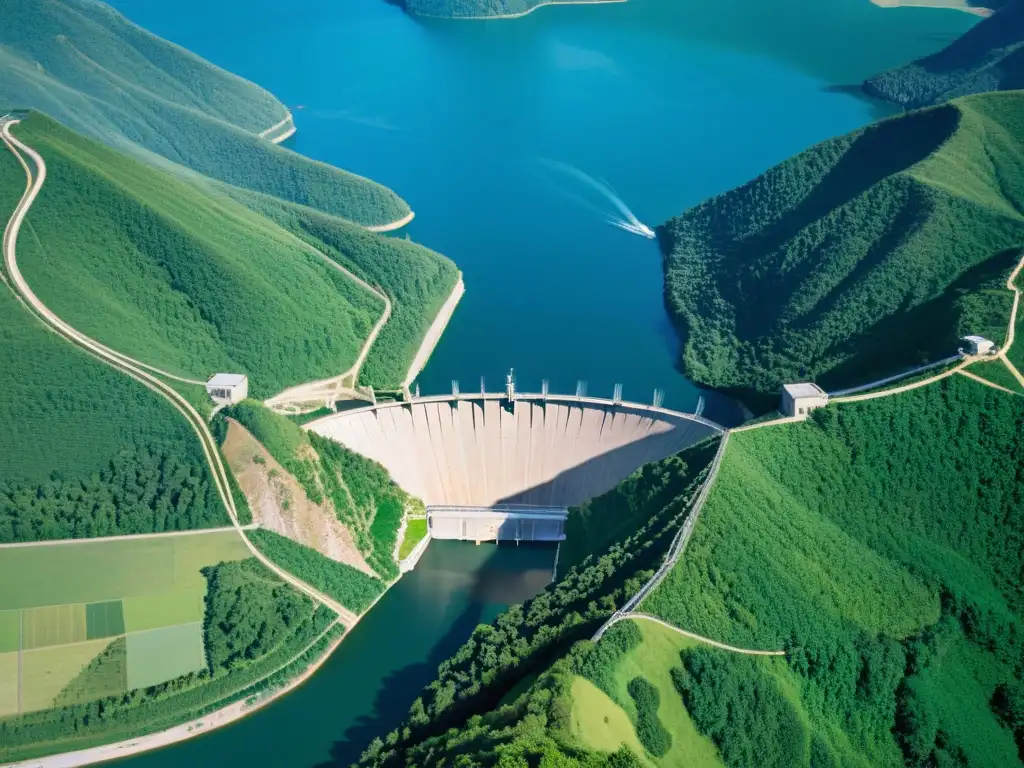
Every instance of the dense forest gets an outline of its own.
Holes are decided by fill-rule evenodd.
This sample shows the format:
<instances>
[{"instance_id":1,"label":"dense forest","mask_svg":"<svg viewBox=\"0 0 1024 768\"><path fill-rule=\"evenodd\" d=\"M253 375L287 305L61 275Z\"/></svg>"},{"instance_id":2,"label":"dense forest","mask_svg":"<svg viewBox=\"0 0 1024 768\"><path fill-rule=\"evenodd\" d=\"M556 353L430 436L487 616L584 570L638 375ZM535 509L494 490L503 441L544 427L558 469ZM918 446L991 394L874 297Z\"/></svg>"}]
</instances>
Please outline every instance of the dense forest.
<instances>
[{"instance_id":1,"label":"dense forest","mask_svg":"<svg viewBox=\"0 0 1024 768\"><path fill-rule=\"evenodd\" d=\"M0 511L0 542L89 537L206 527L230 524L217 495L199 444L186 422L164 399L49 332L4 286L0 286L0 346L4 351L4 364L0 369ZM0 218L6 219L24 188L24 173L11 153L0 153Z\"/></svg>"},{"instance_id":2,"label":"dense forest","mask_svg":"<svg viewBox=\"0 0 1024 768\"><path fill-rule=\"evenodd\" d=\"M110 680L109 670L123 662L123 645L116 642L82 671L59 698L65 706L0 719L0 760L10 762L117 741L168 728L211 712L231 702L247 699L285 683L309 665L343 631L332 611L291 590L253 558L239 563L221 564L203 571L209 581L205 625L210 667L158 685L88 700L82 691L93 688L98 678Z\"/></svg>"},{"instance_id":3,"label":"dense forest","mask_svg":"<svg viewBox=\"0 0 1024 768\"><path fill-rule=\"evenodd\" d=\"M348 450L339 444L303 430L289 419L273 412L254 401L248 400L225 411L224 415L236 419L281 463L303 488L310 501L317 504L329 500L340 522L348 527L360 552L374 571L386 582L399 576L394 557L398 530L406 510L420 505L394 483L383 467Z\"/></svg>"},{"instance_id":4,"label":"dense forest","mask_svg":"<svg viewBox=\"0 0 1024 768\"><path fill-rule=\"evenodd\" d=\"M661 231L668 309L684 342L682 363L687 376L701 384L734 390L759 410L774 406L782 382L816 378L827 388L851 386L956 352L963 333L980 333L1001 342L1006 324L971 297L998 286L1015 263L1024 232L1024 93L989 93L893 118L810 148L740 188L714 198L668 222Z\"/></svg>"},{"instance_id":5,"label":"dense forest","mask_svg":"<svg viewBox=\"0 0 1024 768\"><path fill-rule=\"evenodd\" d=\"M46 156L47 180L29 215L23 236L19 240L19 265L27 281L46 304L74 327L118 350L173 373L203 380L218 370L247 372L253 395L269 395L291 384L336 374L350 366L383 309L383 302L277 225L237 203L77 135L45 117L35 114L14 129L18 136Z\"/></svg>"},{"instance_id":6,"label":"dense forest","mask_svg":"<svg viewBox=\"0 0 1024 768\"><path fill-rule=\"evenodd\" d=\"M104 4L90 0L6 0L4 7L4 37L0 55L0 103L43 111L73 129L117 147L153 159L152 153L219 180L318 208L364 225L386 224L406 216L409 207L390 190L371 181L312 160L260 138L256 135L287 118L287 109L263 89L141 29Z\"/></svg>"},{"instance_id":7,"label":"dense forest","mask_svg":"<svg viewBox=\"0 0 1024 768\"><path fill-rule=\"evenodd\" d=\"M1010 0L1002 4L997 12L980 22L940 52L875 76L864 82L864 90L868 95L912 108L937 104L960 96L988 91L1024 89L1024 0Z\"/></svg>"},{"instance_id":8,"label":"dense forest","mask_svg":"<svg viewBox=\"0 0 1024 768\"><path fill-rule=\"evenodd\" d=\"M402 382L428 329L458 280L459 273L455 263L438 253L405 239L378 236L337 217L266 196L232 188L226 191L241 202L285 228L386 294L392 302L392 314L373 345L359 373L359 383L381 389L397 389Z\"/></svg>"},{"instance_id":9,"label":"dense forest","mask_svg":"<svg viewBox=\"0 0 1024 768\"><path fill-rule=\"evenodd\" d=\"M671 540L685 519L718 443L709 441L690 448L680 454L642 467L620 487L601 498L588 517L588 524L596 526L613 518L616 509L627 503L644 513L631 515L631 522L620 527L619 538L610 544L594 538L593 549L558 580L530 601L510 608L489 625L479 625L464 645L438 668L438 678L426 688L413 705L404 726L370 747L363 762L368 765L428 765L426 757L443 746L448 728L458 728L475 713L486 711L498 704L519 679L542 672L546 666L580 640L586 639L653 574L660 564Z\"/></svg>"}]
</instances>

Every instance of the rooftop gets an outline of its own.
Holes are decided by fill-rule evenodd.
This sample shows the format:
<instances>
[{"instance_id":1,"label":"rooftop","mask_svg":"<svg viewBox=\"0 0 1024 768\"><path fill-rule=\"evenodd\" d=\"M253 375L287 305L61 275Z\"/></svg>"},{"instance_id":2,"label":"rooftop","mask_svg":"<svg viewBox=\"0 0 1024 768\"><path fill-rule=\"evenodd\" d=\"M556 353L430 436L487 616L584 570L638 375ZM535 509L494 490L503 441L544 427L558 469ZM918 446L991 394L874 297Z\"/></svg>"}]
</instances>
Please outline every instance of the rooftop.
<instances>
[{"instance_id":1,"label":"rooftop","mask_svg":"<svg viewBox=\"0 0 1024 768\"><path fill-rule=\"evenodd\" d=\"M245 382L247 377L243 374L217 373L207 381L207 386L216 387L232 387L240 385Z\"/></svg>"},{"instance_id":2,"label":"rooftop","mask_svg":"<svg viewBox=\"0 0 1024 768\"><path fill-rule=\"evenodd\" d=\"M984 337L976 335L969 335L962 338L967 341L973 342L977 344L984 342L993 343Z\"/></svg>"},{"instance_id":3,"label":"rooftop","mask_svg":"<svg viewBox=\"0 0 1024 768\"><path fill-rule=\"evenodd\" d=\"M783 388L792 398L817 397L827 396L827 393L814 383L806 382L802 383L785 384Z\"/></svg>"}]
</instances>

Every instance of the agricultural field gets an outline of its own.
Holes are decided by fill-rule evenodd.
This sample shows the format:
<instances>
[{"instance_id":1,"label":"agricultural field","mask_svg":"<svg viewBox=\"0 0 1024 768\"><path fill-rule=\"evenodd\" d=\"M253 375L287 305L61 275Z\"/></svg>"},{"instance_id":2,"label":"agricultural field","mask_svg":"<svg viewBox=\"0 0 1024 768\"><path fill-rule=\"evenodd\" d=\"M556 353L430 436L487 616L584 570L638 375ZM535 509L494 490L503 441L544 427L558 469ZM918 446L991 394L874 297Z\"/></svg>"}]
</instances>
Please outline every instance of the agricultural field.
<instances>
[{"instance_id":1,"label":"agricultural field","mask_svg":"<svg viewBox=\"0 0 1024 768\"><path fill-rule=\"evenodd\" d=\"M220 562L245 559L250 553L235 531L215 532L121 540L85 541L0 548L0 583L6 585L0 597L0 716L29 712L81 702L158 684L204 667L203 628L206 579L200 569Z\"/></svg>"}]
</instances>

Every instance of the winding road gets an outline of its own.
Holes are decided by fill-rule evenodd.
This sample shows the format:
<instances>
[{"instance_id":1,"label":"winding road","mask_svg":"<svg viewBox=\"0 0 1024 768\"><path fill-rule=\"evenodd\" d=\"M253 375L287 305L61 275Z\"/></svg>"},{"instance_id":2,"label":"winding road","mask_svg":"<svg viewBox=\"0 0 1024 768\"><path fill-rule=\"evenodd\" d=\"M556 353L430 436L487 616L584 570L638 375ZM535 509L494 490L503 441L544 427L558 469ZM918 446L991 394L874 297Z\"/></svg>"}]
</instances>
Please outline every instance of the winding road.
<instances>
[{"instance_id":1,"label":"winding road","mask_svg":"<svg viewBox=\"0 0 1024 768\"><path fill-rule=\"evenodd\" d=\"M16 245L21 226L46 181L46 164L41 155L12 134L11 129L19 120L0 122L0 138L23 167L27 178L27 187L4 231L3 242L4 265L12 288L30 310L57 334L166 399L189 423L199 440L219 495L233 526L254 556L278 576L313 599L335 611L344 624L351 626L359 620L356 614L276 565L258 550L247 537L240 522L225 469L215 441L202 417L185 398L169 385L152 374L147 366L102 344L80 332L62 320L37 297L21 274L17 261Z\"/></svg>"}]
</instances>

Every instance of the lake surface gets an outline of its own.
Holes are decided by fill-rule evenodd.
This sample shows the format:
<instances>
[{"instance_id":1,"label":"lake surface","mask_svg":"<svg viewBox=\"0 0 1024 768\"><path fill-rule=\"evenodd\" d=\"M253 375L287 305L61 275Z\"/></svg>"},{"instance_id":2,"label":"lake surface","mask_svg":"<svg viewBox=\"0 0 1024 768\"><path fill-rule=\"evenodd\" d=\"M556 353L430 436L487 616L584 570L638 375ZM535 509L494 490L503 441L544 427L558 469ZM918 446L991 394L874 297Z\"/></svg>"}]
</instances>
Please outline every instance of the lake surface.
<instances>
[{"instance_id":1,"label":"lake surface","mask_svg":"<svg viewBox=\"0 0 1024 768\"><path fill-rule=\"evenodd\" d=\"M616 208L567 165L611 187L642 221L653 226L711 196L743 183L767 168L818 141L851 130L885 114L884 108L835 89L938 49L975 23L967 13L925 9L878 9L865 0L633 0L621 5L546 8L516 21L454 22L415 20L382 0L175 0L112 0L130 19L270 89L294 111L299 132L288 144L299 152L376 179L404 196L418 216L408 230L412 238L453 258L464 272L467 293L419 382L424 393L447 391L453 378L468 392L485 376L492 392L514 366L521 390L535 390L546 377L554 391L575 391L576 380L587 380L589 394L608 396L620 381L626 398L648 402L655 388L665 389L667 407L692 410L700 393L677 372L678 345L663 308L660 255L655 243L606 224ZM345 641L324 669L294 694L240 724L163 752L131 760L132 766L315 766L334 757L345 765L376 735L395 726L437 663L464 639L475 624L540 587L544 580L513 578L506 569L550 570L550 552L483 549L445 541L433 544L421 566L399 583ZM736 407L725 399L709 398L706 413L727 423L737 419Z\"/></svg>"}]
</instances>

